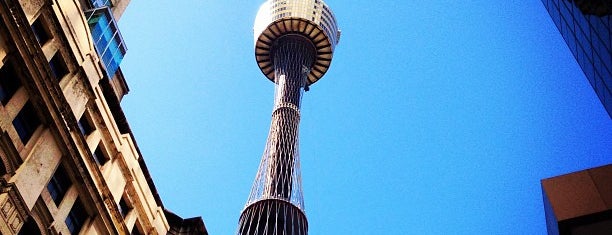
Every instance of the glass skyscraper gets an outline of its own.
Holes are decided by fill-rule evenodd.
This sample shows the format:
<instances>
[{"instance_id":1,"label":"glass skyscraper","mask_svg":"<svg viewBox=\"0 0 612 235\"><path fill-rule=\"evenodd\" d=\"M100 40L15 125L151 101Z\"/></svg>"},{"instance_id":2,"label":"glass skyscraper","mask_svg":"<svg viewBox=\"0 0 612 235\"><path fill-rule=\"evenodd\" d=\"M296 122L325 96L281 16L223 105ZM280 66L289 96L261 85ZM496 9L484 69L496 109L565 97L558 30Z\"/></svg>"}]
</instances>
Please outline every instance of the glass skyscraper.
<instances>
[{"instance_id":1,"label":"glass skyscraper","mask_svg":"<svg viewBox=\"0 0 612 235\"><path fill-rule=\"evenodd\" d=\"M608 113L612 118L612 38L611 34L612 28L612 1L608 0L542 0L551 17L564 39Z\"/></svg>"}]
</instances>

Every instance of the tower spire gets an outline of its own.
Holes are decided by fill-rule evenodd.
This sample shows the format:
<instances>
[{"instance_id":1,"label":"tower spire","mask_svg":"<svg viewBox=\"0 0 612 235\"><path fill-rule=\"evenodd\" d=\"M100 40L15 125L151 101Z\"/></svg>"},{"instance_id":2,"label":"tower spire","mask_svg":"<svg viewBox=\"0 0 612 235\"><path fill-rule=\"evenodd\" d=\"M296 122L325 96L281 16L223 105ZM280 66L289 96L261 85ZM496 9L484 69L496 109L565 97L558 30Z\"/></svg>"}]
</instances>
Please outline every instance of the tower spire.
<instances>
[{"instance_id":1,"label":"tower spire","mask_svg":"<svg viewBox=\"0 0 612 235\"><path fill-rule=\"evenodd\" d=\"M309 85L317 81L323 76L330 66L334 48L338 41L339 34L333 14L322 0L268 0L260 7L255 24L255 53L257 62L263 74L275 83L275 94L271 125L266 145L249 199L240 217L237 235L307 235L308 225L305 214L301 181L298 138L300 115L300 107L303 90Z\"/></svg>"}]
</instances>

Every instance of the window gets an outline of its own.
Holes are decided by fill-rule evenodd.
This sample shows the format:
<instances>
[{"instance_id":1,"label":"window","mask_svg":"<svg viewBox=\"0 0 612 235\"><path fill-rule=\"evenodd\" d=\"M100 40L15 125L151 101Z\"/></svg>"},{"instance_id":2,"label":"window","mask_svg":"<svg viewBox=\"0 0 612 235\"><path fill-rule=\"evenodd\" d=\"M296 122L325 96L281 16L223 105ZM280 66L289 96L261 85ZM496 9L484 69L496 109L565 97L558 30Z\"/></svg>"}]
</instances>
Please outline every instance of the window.
<instances>
[{"instance_id":1,"label":"window","mask_svg":"<svg viewBox=\"0 0 612 235\"><path fill-rule=\"evenodd\" d=\"M100 8L105 6L112 7L112 5L111 0L91 0L92 4L94 7L95 8Z\"/></svg>"},{"instance_id":2,"label":"window","mask_svg":"<svg viewBox=\"0 0 612 235\"><path fill-rule=\"evenodd\" d=\"M8 173L7 172L6 166L2 160L0 158L0 176L2 176Z\"/></svg>"},{"instance_id":3,"label":"window","mask_svg":"<svg viewBox=\"0 0 612 235\"><path fill-rule=\"evenodd\" d=\"M118 208L121 215L125 218L129 212L131 208L128 204L125 199L125 197L122 197L120 201L119 200Z\"/></svg>"},{"instance_id":4,"label":"window","mask_svg":"<svg viewBox=\"0 0 612 235\"><path fill-rule=\"evenodd\" d=\"M125 46L120 32L116 24L111 11L107 6L103 8L87 12L89 20L88 20L92 36L96 50L102 62L107 74L108 78L112 78L118 69L121 62L127 50Z\"/></svg>"},{"instance_id":5,"label":"window","mask_svg":"<svg viewBox=\"0 0 612 235\"><path fill-rule=\"evenodd\" d=\"M130 234L131 235L142 235L143 233L139 230L137 225L135 225L139 222L137 222L134 226Z\"/></svg>"},{"instance_id":6,"label":"window","mask_svg":"<svg viewBox=\"0 0 612 235\"><path fill-rule=\"evenodd\" d=\"M62 57L60 52L57 52L52 58L49 62L52 72L54 76L57 80L60 80L69 72L67 67Z\"/></svg>"},{"instance_id":7,"label":"window","mask_svg":"<svg viewBox=\"0 0 612 235\"><path fill-rule=\"evenodd\" d=\"M86 114L83 114L81 118L80 118L78 122L78 126L81 132L84 136L86 136L92 133L95 129L94 127L89 120L89 119Z\"/></svg>"},{"instance_id":8,"label":"window","mask_svg":"<svg viewBox=\"0 0 612 235\"><path fill-rule=\"evenodd\" d=\"M0 69L0 102L4 105L6 105L10 99L21 85L20 80L11 62L7 61Z\"/></svg>"},{"instance_id":9,"label":"window","mask_svg":"<svg viewBox=\"0 0 612 235\"><path fill-rule=\"evenodd\" d=\"M35 20L31 27L38 42L41 46L51 39L50 33L47 29L44 24L45 23L41 16L36 20Z\"/></svg>"},{"instance_id":10,"label":"window","mask_svg":"<svg viewBox=\"0 0 612 235\"><path fill-rule=\"evenodd\" d=\"M59 205L67 191L72 184L64 168L60 165L57 169L47 186L47 189L56 205Z\"/></svg>"},{"instance_id":11,"label":"window","mask_svg":"<svg viewBox=\"0 0 612 235\"><path fill-rule=\"evenodd\" d=\"M100 144L98 146L92 154L93 154L94 160L99 166L103 166L108 160L103 152L101 147Z\"/></svg>"},{"instance_id":12,"label":"window","mask_svg":"<svg viewBox=\"0 0 612 235\"><path fill-rule=\"evenodd\" d=\"M34 218L30 216L31 217L28 217L17 235L28 235L39 234L43 234L40 230Z\"/></svg>"},{"instance_id":13,"label":"window","mask_svg":"<svg viewBox=\"0 0 612 235\"><path fill-rule=\"evenodd\" d=\"M604 93L603 102L604 106L610 115L612 116L612 94L610 93Z\"/></svg>"},{"instance_id":14,"label":"window","mask_svg":"<svg viewBox=\"0 0 612 235\"><path fill-rule=\"evenodd\" d=\"M26 144L32 136L35 131L41 122L36 113L30 101L28 101L20 111L15 118L12 123L23 144Z\"/></svg>"},{"instance_id":15,"label":"window","mask_svg":"<svg viewBox=\"0 0 612 235\"><path fill-rule=\"evenodd\" d=\"M66 218L65 222L71 234L78 234L88 217L88 215L83 205L79 199L77 199L74 204Z\"/></svg>"}]
</instances>

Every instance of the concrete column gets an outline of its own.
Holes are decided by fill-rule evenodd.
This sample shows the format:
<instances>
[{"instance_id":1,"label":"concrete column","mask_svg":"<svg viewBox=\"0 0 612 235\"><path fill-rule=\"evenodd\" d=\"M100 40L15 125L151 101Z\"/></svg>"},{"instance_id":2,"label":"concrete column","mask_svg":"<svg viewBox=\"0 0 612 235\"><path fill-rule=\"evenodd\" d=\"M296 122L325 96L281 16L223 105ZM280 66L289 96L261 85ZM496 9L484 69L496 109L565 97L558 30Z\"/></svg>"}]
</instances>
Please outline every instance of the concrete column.
<instances>
[{"instance_id":1,"label":"concrete column","mask_svg":"<svg viewBox=\"0 0 612 235\"><path fill-rule=\"evenodd\" d=\"M24 201L27 206L28 210L32 209L43 189L45 188L56 169L61 159L62 154L51 132L46 128L36 141L36 142L30 153L21 166L17 170L15 174L10 180L10 182L15 184Z\"/></svg>"}]
</instances>

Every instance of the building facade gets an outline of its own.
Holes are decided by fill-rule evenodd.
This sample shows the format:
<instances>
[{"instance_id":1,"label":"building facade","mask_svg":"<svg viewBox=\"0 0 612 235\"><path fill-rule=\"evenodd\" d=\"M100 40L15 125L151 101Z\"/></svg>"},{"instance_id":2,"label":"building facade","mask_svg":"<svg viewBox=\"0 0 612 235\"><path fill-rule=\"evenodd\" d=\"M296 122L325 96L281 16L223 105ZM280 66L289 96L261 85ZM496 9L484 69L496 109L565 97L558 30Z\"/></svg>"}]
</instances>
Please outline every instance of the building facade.
<instances>
[{"instance_id":1,"label":"building facade","mask_svg":"<svg viewBox=\"0 0 612 235\"><path fill-rule=\"evenodd\" d=\"M541 0L568 46L610 117L612 117L612 1L606 0ZM604 166L542 180L542 188L548 233L550 235L568 234L576 235L587 234L591 235L608 234L612 231L612 189L612 166Z\"/></svg>"},{"instance_id":2,"label":"building facade","mask_svg":"<svg viewBox=\"0 0 612 235\"><path fill-rule=\"evenodd\" d=\"M18 234L208 234L200 217L184 220L165 209L154 185L120 105L121 98L128 93L128 87L119 66L127 50L116 23L128 5L130 0L1 0L0 8L0 233L5 235Z\"/></svg>"},{"instance_id":3,"label":"building facade","mask_svg":"<svg viewBox=\"0 0 612 235\"><path fill-rule=\"evenodd\" d=\"M612 118L612 9L612 2L608 0L542 0L551 17L590 83L602 103L610 116Z\"/></svg>"},{"instance_id":4,"label":"building facade","mask_svg":"<svg viewBox=\"0 0 612 235\"><path fill-rule=\"evenodd\" d=\"M548 233L550 235L609 235L612 231L612 165L598 167L542 180L542 187Z\"/></svg>"}]
</instances>

